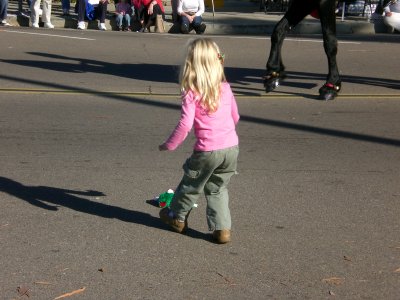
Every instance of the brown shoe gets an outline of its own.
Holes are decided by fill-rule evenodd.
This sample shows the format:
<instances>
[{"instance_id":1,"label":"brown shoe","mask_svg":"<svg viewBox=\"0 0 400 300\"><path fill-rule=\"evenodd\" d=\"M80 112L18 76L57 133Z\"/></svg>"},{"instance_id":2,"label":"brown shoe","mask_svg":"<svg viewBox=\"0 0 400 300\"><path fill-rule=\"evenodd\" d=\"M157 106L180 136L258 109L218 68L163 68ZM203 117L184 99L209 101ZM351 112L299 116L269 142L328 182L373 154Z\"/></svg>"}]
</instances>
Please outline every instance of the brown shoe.
<instances>
[{"instance_id":1,"label":"brown shoe","mask_svg":"<svg viewBox=\"0 0 400 300\"><path fill-rule=\"evenodd\" d=\"M187 217L186 215L185 221L182 221L172 217L169 214L170 211L169 208L164 208L160 210L159 215L161 220L166 224L170 226L172 230L179 233L185 233L188 227Z\"/></svg>"},{"instance_id":2,"label":"brown shoe","mask_svg":"<svg viewBox=\"0 0 400 300\"><path fill-rule=\"evenodd\" d=\"M224 229L222 230L215 230L213 233L213 238L216 242L220 244L224 244L229 242L231 241L231 237L230 230Z\"/></svg>"}]
</instances>

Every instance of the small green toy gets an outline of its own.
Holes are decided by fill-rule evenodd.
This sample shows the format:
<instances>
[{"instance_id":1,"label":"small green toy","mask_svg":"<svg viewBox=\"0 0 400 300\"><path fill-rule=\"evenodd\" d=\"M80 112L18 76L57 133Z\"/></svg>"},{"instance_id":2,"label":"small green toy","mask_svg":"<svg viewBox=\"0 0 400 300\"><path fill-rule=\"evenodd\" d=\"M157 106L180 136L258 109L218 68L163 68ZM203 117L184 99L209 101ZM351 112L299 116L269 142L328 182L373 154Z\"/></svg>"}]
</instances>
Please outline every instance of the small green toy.
<instances>
[{"instance_id":1,"label":"small green toy","mask_svg":"<svg viewBox=\"0 0 400 300\"><path fill-rule=\"evenodd\" d=\"M155 199L158 203L158 205L160 208L169 207L173 198L174 195L174 191L171 189L170 189L166 192L162 193L157 197Z\"/></svg>"}]
</instances>

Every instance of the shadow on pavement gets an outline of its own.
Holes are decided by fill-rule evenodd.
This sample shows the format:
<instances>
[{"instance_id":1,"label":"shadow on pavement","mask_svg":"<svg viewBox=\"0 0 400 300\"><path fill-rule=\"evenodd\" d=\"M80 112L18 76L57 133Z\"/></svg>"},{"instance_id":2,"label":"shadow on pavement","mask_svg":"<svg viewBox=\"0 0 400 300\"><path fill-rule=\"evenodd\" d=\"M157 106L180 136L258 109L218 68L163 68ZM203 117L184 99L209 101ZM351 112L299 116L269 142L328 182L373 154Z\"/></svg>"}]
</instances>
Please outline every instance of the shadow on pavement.
<instances>
[{"instance_id":1,"label":"shadow on pavement","mask_svg":"<svg viewBox=\"0 0 400 300\"><path fill-rule=\"evenodd\" d=\"M245 115L241 115L241 122L246 122L260 124L293 130L313 133L322 135L342 138L391 146L400 147L400 140L398 139L388 138L340 130L312 126L284 121L275 120ZM180 111L182 105L167 102L160 100L144 99L118 93L108 92L99 92L93 89L73 87L55 83L50 83L31 79L21 78L4 75L0 75L1 79L42 86L49 88L59 89L79 93L95 95L110 99L114 101L122 101L140 105L152 106ZM392 84L397 81L388 82ZM397 85L392 87L398 89ZM383 80L379 80L383 84L384 84Z\"/></svg>"},{"instance_id":2,"label":"shadow on pavement","mask_svg":"<svg viewBox=\"0 0 400 300\"><path fill-rule=\"evenodd\" d=\"M105 61L95 60L77 57L71 57L47 53L35 52L28 52L25 54L43 57L47 60L43 61L33 60L1 60L2 62L24 66L50 70L58 72L77 73L85 73L104 74L124 78L128 78L146 81L157 82L167 82L178 83L179 73L179 66L170 65L150 64L140 63L142 64L129 64L125 63L121 64L110 63ZM48 59L54 59L52 61Z\"/></svg>"},{"instance_id":3,"label":"shadow on pavement","mask_svg":"<svg viewBox=\"0 0 400 300\"><path fill-rule=\"evenodd\" d=\"M179 73L179 66L175 65L145 64L146 63L134 64L118 64L95 60L76 57L71 57L47 53L35 52L27 52L27 54L46 58L46 61L28 60L0 60L1 62L28 67L32 67L40 69L45 69L58 72L77 73L87 73L102 74L151 82L178 83ZM261 69L229 67L225 67L226 76L233 89L242 89L241 94L250 96L259 94L264 89L249 89L248 86L252 83L257 83L262 88L262 80L265 70ZM288 86L306 89L310 89L315 87L315 83L305 82L308 80L324 80L328 74L319 74L307 72L293 72L287 71L288 78L282 82L282 86ZM343 84L350 83L377 86L399 90L400 88L400 81L391 79L345 75L341 75ZM290 82L290 78L298 80L300 79L306 81L301 83L297 82ZM316 100L317 95L310 95L308 98ZM52 61L48 59L61 60L59 61Z\"/></svg>"},{"instance_id":4,"label":"shadow on pavement","mask_svg":"<svg viewBox=\"0 0 400 300\"><path fill-rule=\"evenodd\" d=\"M78 191L45 186L27 186L6 177L0 177L0 191L25 201L34 206L52 211L57 211L60 206L66 207L76 211L110 219L117 219L123 221L160 229L168 230L166 226L157 218L146 213L122 208L86 199L82 197L101 197L106 195L102 192L90 190L86 191ZM187 234L190 237L201 239L210 240L210 235L205 234L192 229L190 229Z\"/></svg>"}]
</instances>

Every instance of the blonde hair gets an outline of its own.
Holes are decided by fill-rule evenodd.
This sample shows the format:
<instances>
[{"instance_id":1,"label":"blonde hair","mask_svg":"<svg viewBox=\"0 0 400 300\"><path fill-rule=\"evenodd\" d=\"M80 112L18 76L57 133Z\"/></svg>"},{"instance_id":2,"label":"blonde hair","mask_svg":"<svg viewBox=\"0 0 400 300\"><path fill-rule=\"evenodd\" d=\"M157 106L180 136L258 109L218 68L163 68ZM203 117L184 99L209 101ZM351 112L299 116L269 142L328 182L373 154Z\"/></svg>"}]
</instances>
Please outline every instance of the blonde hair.
<instances>
[{"instance_id":1,"label":"blonde hair","mask_svg":"<svg viewBox=\"0 0 400 300\"><path fill-rule=\"evenodd\" d=\"M226 80L223 67L223 56L220 52L218 45L215 42L208 38L199 38L189 42L187 48L185 60L181 68L180 77L180 85L182 92L186 93L191 90L198 96L198 100L206 111L212 113L216 111L219 107L221 86L222 82Z\"/></svg>"}]
</instances>

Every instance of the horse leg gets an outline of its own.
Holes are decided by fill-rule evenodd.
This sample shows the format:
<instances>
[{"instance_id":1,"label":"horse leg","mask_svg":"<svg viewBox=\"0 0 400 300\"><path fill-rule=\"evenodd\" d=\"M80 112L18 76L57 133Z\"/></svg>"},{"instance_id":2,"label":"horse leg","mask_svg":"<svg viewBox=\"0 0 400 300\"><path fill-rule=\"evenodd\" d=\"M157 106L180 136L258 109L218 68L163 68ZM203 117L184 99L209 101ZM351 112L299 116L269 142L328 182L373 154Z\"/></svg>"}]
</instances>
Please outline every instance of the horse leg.
<instances>
[{"instance_id":1,"label":"horse leg","mask_svg":"<svg viewBox=\"0 0 400 300\"><path fill-rule=\"evenodd\" d=\"M282 45L287 33L310 13L314 9L317 7L315 0L311 1L293 0L290 6L284 16L276 25L271 36L271 45L269 57L266 66L266 73L263 77L264 85L267 93L272 91L279 86L281 82L286 76L284 64L283 64L281 55Z\"/></svg>"},{"instance_id":2,"label":"horse leg","mask_svg":"<svg viewBox=\"0 0 400 300\"><path fill-rule=\"evenodd\" d=\"M264 86L267 93L272 91L280 85L280 81L284 79L286 75L284 71L285 68L282 61L281 54L281 50L283 42L287 32L291 29L288 21L285 16L276 24L276 25L271 36L271 47L269 56L268 61L266 67L266 73L263 77L264 82Z\"/></svg>"},{"instance_id":3,"label":"horse leg","mask_svg":"<svg viewBox=\"0 0 400 300\"><path fill-rule=\"evenodd\" d=\"M327 57L329 70L326 82L323 86L319 89L320 99L325 100L333 100L337 95L341 88L341 81L336 61L337 51L336 25L335 6L335 1L329 0L323 0L320 5L319 10L321 25L323 36L324 49Z\"/></svg>"}]
</instances>

